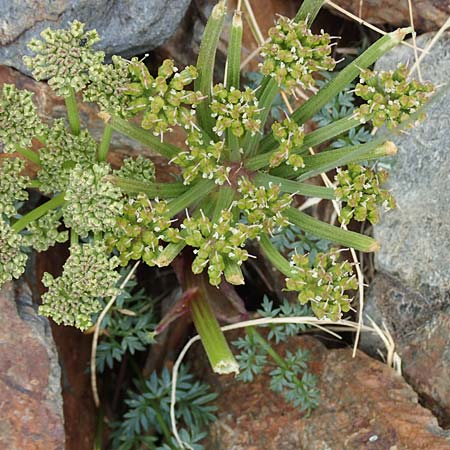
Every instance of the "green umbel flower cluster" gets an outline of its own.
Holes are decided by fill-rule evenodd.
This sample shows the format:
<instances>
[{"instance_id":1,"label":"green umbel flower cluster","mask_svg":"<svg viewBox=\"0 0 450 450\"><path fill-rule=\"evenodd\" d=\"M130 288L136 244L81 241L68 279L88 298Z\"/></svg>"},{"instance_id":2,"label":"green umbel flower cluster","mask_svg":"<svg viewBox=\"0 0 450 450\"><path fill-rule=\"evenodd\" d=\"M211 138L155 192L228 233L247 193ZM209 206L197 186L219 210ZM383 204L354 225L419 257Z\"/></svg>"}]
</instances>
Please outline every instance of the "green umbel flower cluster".
<instances>
[{"instance_id":1,"label":"green umbel flower cluster","mask_svg":"<svg viewBox=\"0 0 450 450\"><path fill-rule=\"evenodd\" d=\"M390 192L381 188L381 185L387 180L388 172L383 170L375 172L368 168L356 164L348 165L348 170L337 169L337 173L335 180L339 183L335 191L337 199L347 204L341 211L339 218L340 223L348 224L352 218L360 222L368 220L373 224L378 223L379 219L379 214L378 207L383 205L386 210L395 208L396 204L394 198Z\"/></svg>"},{"instance_id":2,"label":"green umbel flower cluster","mask_svg":"<svg viewBox=\"0 0 450 450\"><path fill-rule=\"evenodd\" d=\"M97 242L89 244L71 246L70 255L65 264L62 275L55 279L50 273L45 273L42 282L49 290L42 297L42 304L39 309L40 314L50 317L58 324L74 326L83 331L92 325L91 317L101 309L99 298L111 297L118 294L119 290L115 287L120 277L119 273L114 270L118 265L119 260L115 257L108 257L104 243Z\"/></svg>"},{"instance_id":3,"label":"green umbel flower cluster","mask_svg":"<svg viewBox=\"0 0 450 450\"><path fill-rule=\"evenodd\" d=\"M42 40L32 39L28 47L37 55L33 57L25 56L23 60L26 66L30 69L37 80L49 79L48 83L58 96L68 97L73 91L77 92L85 88L89 81L89 73L92 67L102 65L105 53L93 51L92 47L100 38L95 30L84 32L84 24L77 21L72 21L68 30L52 30L48 28L41 33Z\"/></svg>"},{"instance_id":4,"label":"green umbel flower cluster","mask_svg":"<svg viewBox=\"0 0 450 450\"><path fill-rule=\"evenodd\" d=\"M97 147L96 143L87 130L82 130L80 135L76 136L69 132L66 127L63 119L58 119L48 131L46 138L46 146L39 151L41 168L38 174L38 180L41 184L40 189L43 193L50 194L56 192L61 192L65 191L69 183L70 175L73 168L76 164L85 168L90 167L95 161Z\"/></svg>"},{"instance_id":5,"label":"green umbel flower cluster","mask_svg":"<svg viewBox=\"0 0 450 450\"><path fill-rule=\"evenodd\" d=\"M65 193L66 204L63 208L64 220L66 226L71 228L79 235L83 237L87 236L89 232L93 233L112 230L116 225L116 218L122 214L123 206L122 197L120 189L106 180L111 170L109 165L105 163L99 163L87 168L77 164L72 170L70 174L69 184Z\"/></svg>"},{"instance_id":6,"label":"green umbel flower cluster","mask_svg":"<svg viewBox=\"0 0 450 450\"><path fill-rule=\"evenodd\" d=\"M14 231L8 223L6 223L0 216L0 287L5 283L12 280L13 278L18 279L24 273L27 260L27 256L21 251L21 247L23 244L21 235Z\"/></svg>"},{"instance_id":7,"label":"green umbel flower cluster","mask_svg":"<svg viewBox=\"0 0 450 450\"><path fill-rule=\"evenodd\" d=\"M387 71L375 72L368 70L362 71L360 81L356 86L354 93L367 102L359 107L355 112L355 117L360 119L362 123L371 121L376 128L386 124L389 129L397 126L402 122L406 120L422 106L426 103L431 95L434 91L434 87L429 83L422 83L416 80L407 80L409 71L406 65L399 65L395 71ZM425 115L422 115L419 120L423 119Z\"/></svg>"},{"instance_id":8,"label":"green umbel flower cluster","mask_svg":"<svg viewBox=\"0 0 450 450\"><path fill-rule=\"evenodd\" d=\"M124 266L131 260L137 260L142 258L144 262L150 266L156 265L155 259L159 256L163 249L162 241L175 243L180 241L179 231L175 228L171 228L171 219L167 212L167 203L163 201L150 201L146 195L142 193L135 198L130 198L123 208L122 216L116 219L116 224L112 233L107 236L107 241L111 249L115 247L118 251L121 265Z\"/></svg>"},{"instance_id":9,"label":"green umbel flower cluster","mask_svg":"<svg viewBox=\"0 0 450 450\"><path fill-rule=\"evenodd\" d=\"M256 186L247 178L241 178L238 183L239 185L238 190L242 196L237 202L237 206L244 214L249 224L256 226L262 231L271 234L278 228L287 226L289 222L283 213L290 205L292 201L291 195L287 194L281 195L281 190L279 185L271 183L269 187L260 186Z\"/></svg>"},{"instance_id":10,"label":"green umbel flower cluster","mask_svg":"<svg viewBox=\"0 0 450 450\"><path fill-rule=\"evenodd\" d=\"M101 111L116 115L125 118L131 115L128 109L130 97L126 96L124 92L128 84L132 81L129 71L129 62L119 56L115 55L112 58L112 64L95 65L90 69L89 76L91 82L83 93L85 101L95 103L99 106Z\"/></svg>"},{"instance_id":11,"label":"green umbel flower cluster","mask_svg":"<svg viewBox=\"0 0 450 450\"><path fill-rule=\"evenodd\" d=\"M24 161L17 158L9 159L4 158L0 164L0 219L2 215L9 217L14 216L17 212L14 204L17 201L24 201L28 199L28 193L26 190L29 178L20 174L23 170L25 166Z\"/></svg>"},{"instance_id":12,"label":"green umbel flower cluster","mask_svg":"<svg viewBox=\"0 0 450 450\"><path fill-rule=\"evenodd\" d=\"M301 255L297 254L293 256L291 261L292 273L290 277L286 278L286 290L298 292L298 299L302 305L310 302L312 308L315 314L319 318L328 318L332 320L339 320L344 312L348 312L350 308L351 298L344 292L351 289L357 289L358 285L357 280L353 273L351 265L348 261L339 261L339 253L337 249L332 249L327 253L318 253L315 259L312 268L308 255Z\"/></svg>"},{"instance_id":13,"label":"green umbel flower cluster","mask_svg":"<svg viewBox=\"0 0 450 450\"><path fill-rule=\"evenodd\" d=\"M279 147L270 159L270 167L277 167L283 162L291 166L296 170L305 166L302 156L292 153L292 150L299 147L303 144L304 136L304 127L299 125L294 121L287 118L282 122L274 122L272 125L272 129L274 137L279 143Z\"/></svg>"},{"instance_id":14,"label":"green umbel flower cluster","mask_svg":"<svg viewBox=\"0 0 450 450\"><path fill-rule=\"evenodd\" d=\"M295 22L294 20L281 16L277 21L275 26L269 30L269 41L262 46L261 56L265 59L261 66L261 71L264 75L273 77L279 85L285 88L288 92L292 93L296 87L305 88L311 88L316 84L312 74L321 71L332 71L336 64L331 55L330 35L326 34L314 35L304 21Z\"/></svg>"},{"instance_id":15,"label":"green umbel flower cluster","mask_svg":"<svg viewBox=\"0 0 450 450\"><path fill-rule=\"evenodd\" d=\"M228 210L223 210L218 220L214 222L204 215L202 211L199 217L187 217L181 226L182 230L182 235L187 245L195 248L194 253L196 256L192 264L192 273L199 274L208 266L208 274L211 285L218 286L221 281L221 277L225 270L227 265L232 262L240 265L248 259L249 255L244 247L247 240L256 238L259 233L258 228L240 223L236 223L233 219L233 213ZM226 277L228 281L234 284L235 280L227 278L227 273L225 272Z\"/></svg>"},{"instance_id":16,"label":"green umbel flower cluster","mask_svg":"<svg viewBox=\"0 0 450 450\"><path fill-rule=\"evenodd\" d=\"M132 97L128 109L133 115L143 111L141 125L144 129L152 130L155 135L162 135L168 131L172 131L172 126L181 126L187 129L191 129L195 121L194 108L202 99L201 93L187 90L184 88L197 78L197 69L193 66L188 66L179 73L172 60L165 60L158 70L158 75L155 79L149 72L143 62L133 59L129 66L130 73L134 81L127 86L124 93Z\"/></svg>"},{"instance_id":17,"label":"green umbel flower cluster","mask_svg":"<svg viewBox=\"0 0 450 450\"><path fill-rule=\"evenodd\" d=\"M114 174L119 177L128 178L128 179L146 182L150 182L154 181L155 175L155 167L153 163L150 159L146 158L139 154L136 158L129 157L124 159L122 165L118 170L114 171Z\"/></svg>"},{"instance_id":18,"label":"green umbel flower cluster","mask_svg":"<svg viewBox=\"0 0 450 450\"><path fill-rule=\"evenodd\" d=\"M67 241L69 235L68 231L58 231L58 229L61 225L61 211L52 210L43 216L36 221L30 223L27 227L27 233L23 237L23 241L25 245L34 248L36 251L41 252L45 251L49 248L57 243L62 243Z\"/></svg>"},{"instance_id":19,"label":"green umbel flower cluster","mask_svg":"<svg viewBox=\"0 0 450 450\"><path fill-rule=\"evenodd\" d=\"M170 161L183 168L182 174L185 186L189 184L199 177L206 179L214 179L215 183L221 185L228 181L228 176L232 167L222 165L220 162L222 158L225 144L224 141L207 141L198 130L195 129L188 133L186 144L190 150L181 152Z\"/></svg>"},{"instance_id":20,"label":"green umbel flower cluster","mask_svg":"<svg viewBox=\"0 0 450 450\"><path fill-rule=\"evenodd\" d=\"M29 148L32 144L32 138L39 136L45 133L46 126L41 121L37 114L36 107L32 101L33 93L29 91L21 90L10 84L4 84L2 90L0 97L0 141L3 145L4 152L11 153L16 151L16 147Z\"/></svg>"},{"instance_id":21,"label":"green umbel flower cluster","mask_svg":"<svg viewBox=\"0 0 450 450\"><path fill-rule=\"evenodd\" d=\"M212 93L212 99L210 107L212 115L216 120L216 124L213 130L219 137L222 136L225 130L230 129L233 135L237 137L242 137L245 131L249 131L253 135L260 131L261 122L258 118L259 113L257 100L254 91L247 87L245 91L241 91L233 87L228 90L222 83L214 85Z\"/></svg>"}]
</instances>

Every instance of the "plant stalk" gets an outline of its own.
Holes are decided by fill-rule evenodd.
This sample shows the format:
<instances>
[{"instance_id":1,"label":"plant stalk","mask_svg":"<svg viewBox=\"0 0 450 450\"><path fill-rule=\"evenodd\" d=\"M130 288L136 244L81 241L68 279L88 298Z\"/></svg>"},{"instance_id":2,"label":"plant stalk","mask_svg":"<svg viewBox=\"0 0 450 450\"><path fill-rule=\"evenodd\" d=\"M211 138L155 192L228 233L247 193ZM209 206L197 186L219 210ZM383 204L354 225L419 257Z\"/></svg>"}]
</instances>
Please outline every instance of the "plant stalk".
<instances>
[{"instance_id":1,"label":"plant stalk","mask_svg":"<svg viewBox=\"0 0 450 450\"><path fill-rule=\"evenodd\" d=\"M79 116L77 102L75 93L74 89L71 87L69 87L70 92L68 96L64 98L66 106L68 118L72 134L79 136L81 129Z\"/></svg>"},{"instance_id":2,"label":"plant stalk","mask_svg":"<svg viewBox=\"0 0 450 450\"><path fill-rule=\"evenodd\" d=\"M113 130L110 124L106 123L104 129L102 139L99 146L97 156L98 161L101 162L106 161L110 146L112 135Z\"/></svg>"}]
</instances>

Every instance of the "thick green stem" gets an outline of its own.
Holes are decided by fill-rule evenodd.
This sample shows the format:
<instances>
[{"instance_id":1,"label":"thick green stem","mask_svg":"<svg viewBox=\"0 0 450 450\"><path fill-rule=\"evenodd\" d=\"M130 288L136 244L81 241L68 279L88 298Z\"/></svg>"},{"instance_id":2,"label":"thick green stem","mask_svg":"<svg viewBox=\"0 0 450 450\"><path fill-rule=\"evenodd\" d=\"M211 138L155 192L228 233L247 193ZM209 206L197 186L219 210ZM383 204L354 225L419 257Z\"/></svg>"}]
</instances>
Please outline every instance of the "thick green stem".
<instances>
[{"instance_id":1,"label":"thick green stem","mask_svg":"<svg viewBox=\"0 0 450 450\"><path fill-rule=\"evenodd\" d=\"M173 216L187 208L192 204L197 202L203 198L207 195L214 189L215 185L214 181L208 180L201 180L187 191L182 194L177 198L172 200L168 203L168 209L167 211L170 216Z\"/></svg>"},{"instance_id":2,"label":"thick green stem","mask_svg":"<svg viewBox=\"0 0 450 450\"><path fill-rule=\"evenodd\" d=\"M384 54L403 40L406 35L413 30L410 28L403 28L387 34L377 41L351 63L347 66L335 77L315 95L308 100L293 113L291 117L297 124L302 124L313 117L316 113L356 78L360 74L361 70L370 66ZM261 145L265 151L272 150L278 145L272 133L265 137Z\"/></svg>"},{"instance_id":3,"label":"thick green stem","mask_svg":"<svg viewBox=\"0 0 450 450\"><path fill-rule=\"evenodd\" d=\"M235 192L232 188L226 187L221 187L218 191L216 197L213 199L214 203L214 210L212 214L212 222L217 222L223 210L228 209L234 200Z\"/></svg>"},{"instance_id":4,"label":"thick green stem","mask_svg":"<svg viewBox=\"0 0 450 450\"><path fill-rule=\"evenodd\" d=\"M97 158L99 162L106 161L111 141L113 129L112 129L111 125L110 125L106 123L104 129L103 135L98 150Z\"/></svg>"},{"instance_id":5,"label":"thick green stem","mask_svg":"<svg viewBox=\"0 0 450 450\"><path fill-rule=\"evenodd\" d=\"M197 331L200 336L210 363L214 372L221 374L238 373L239 367L233 355L206 296L208 291L205 287L205 283L204 276L194 277L189 271L186 275L188 287L193 287L197 285L198 291L190 304L192 318Z\"/></svg>"},{"instance_id":6,"label":"thick green stem","mask_svg":"<svg viewBox=\"0 0 450 450\"><path fill-rule=\"evenodd\" d=\"M65 98L65 102L67 111L68 119L72 133L77 136L80 134L81 129L79 116L77 102L75 93L74 89L70 86L70 94Z\"/></svg>"},{"instance_id":7,"label":"thick green stem","mask_svg":"<svg viewBox=\"0 0 450 450\"><path fill-rule=\"evenodd\" d=\"M62 193L57 195L50 200L29 212L18 220L12 226L13 230L17 232L21 231L25 228L32 222L38 219L50 211L56 209L61 206L65 203L64 197L64 193Z\"/></svg>"},{"instance_id":8,"label":"thick green stem","mask_svg":"<svg viewBox=\"0 0 450 450\"><path fill-rule=\"evenodd\" d=\"M285 215L292 224L297 226L301 229L323 239L326 239L341 245L365 252L373 252L379 250L380 246L378 242L372 238L355 232L342 229L314 218L294 208L289 208L285 213Z\"/></svg>"},{"instance_id":9,"label":"thick green stem","mask_svg":"<svg viewBox=\"0 0 450 450\"><path fill-rule=\"evenodd\" d=\"M302 20L307 21L308 26L310 27L315 19L319 11L325 2L325 0L304 0L294 19L297 22Z\"/></svg>"},{"instance_id":10,"label":"thick green stem","mask_svg":"<svg viewBox=\"0 0 450 450\"><path fill-rule=\"evenodd\" d=\"M16 151L23 156L33 163L39 166L40 166L40 159L38 154L32 150L31 149L27 149L16 146Z\"/></svg>"},{"instance_id":11,"label":"thick green stem","mask_svg":"<svg viewBox=\"0 0 450 450\"><path fill-rule=\"evenodd\" d=\"M76 233L74 229L71 229L70 232L70 245L72 246L77 245L79 241L79 237L77 233Z\"/></svg>"},{"instance_id":12,"label":"thick green stem","mask_svg":"<svg viewBox=\"0 0 450 450\"><path fill-rule=\"evenodd\" d=\"M183 241L178 243L169 243L154 261L158 267L166 267L170 265L173 261L181 252L185 247L186 245Z\"/></svg>"},{"instance_id":13,"label":"thick green stem","mask_svg":"<svg viewBox=\"0 0 450 450\"><path fill-rule=\"evenodd\" d=\"M282 256L273 244L270 239L266 234L262 234L260 240L260 245L263 252L265 256L270 262L273 266L287 277L290 277L292 274L292 268L288 260Z\"/></svg>"},{"instance_id":14,"label":"thick green stem","mask_svg":"<svg viewBox=\"0 0 450 450\"><path fill-rule=\"evenodd\" d=\"M207 97L197 107L197 117L199 125L208 135L213 135L212 129L214 124L214 120L211 116L210 106L211 96L211 87L213 80L213 75L215 64L215 60L216 52L226 15L226 1L220 0L213 9L205 28L202 41L199 52L197 63L197 67L199 74L194 83L194 88Z\"/></svg>"},{"instance_id":15,"label":"thick green stem","mask_svg":"<svg viewBox=\"0 0 450 450\"><path fill-rule=\"evenodd\" d=\"M168 183L144 182L142 181L129 179L115 176L110 176L106 179L120 188L123 192L130 193L145 193L150 198L174 198L186 192L189 188L189 187L180 182Z\"/></svg>"},{"instance_id":16,"label":"thick green stem","mask_svg":"<svg viewBox=\"0 0 450 450\"><path fill-rule=\"evenodd\" d=\"M108 123L114 130L131 138L141 143L151 149L170 159L176 156L182 150L174 145L162 142L160 138L155 136L150 132L143 129L136 125L131 123L124 119L114 116L112 116L107 119Z\"/></svg>"},{"instance_id":17,"label":"thick green stem","mask_svg":"<svg viewBox=\"0 0 450 450\"><path fill-rule=\"evenodd\" d=\"M258 173L254 179L255 183L263 186L268 187L272 184L278 184L283 192L296 194L311 197L334 200L336 198L334 189L305 183L301 183L297 181L287 180L284 178L278 177L264 173Z\"/></svg>"}]
</instances>

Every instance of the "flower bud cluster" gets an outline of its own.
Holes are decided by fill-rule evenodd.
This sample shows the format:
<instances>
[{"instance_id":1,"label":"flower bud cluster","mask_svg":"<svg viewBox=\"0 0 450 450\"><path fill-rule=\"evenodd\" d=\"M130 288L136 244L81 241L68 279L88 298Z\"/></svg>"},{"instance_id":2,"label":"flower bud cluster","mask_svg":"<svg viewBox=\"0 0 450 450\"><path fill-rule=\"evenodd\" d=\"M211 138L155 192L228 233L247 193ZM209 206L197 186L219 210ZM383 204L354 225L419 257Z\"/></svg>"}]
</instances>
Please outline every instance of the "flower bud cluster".
<instances>
[{"instance_id":1,"label":"flower bud cluster","mask_svg":"<svg viewBox=\"0 0 450 450\"><path fill-rule=\"evenodd\" d=\"M394 198L390 192L381 188L381 185L387 180L388 172L383 170L375 172L368 168L356 164L348 165L348 170L338 169L335 179L339 184L335 191L337 199L345 203L345 207L341 209L339 220L341 223L348 224L352 218L361 222L367 220L374 224L379 222L379 215L378 206L382 206L387 210L395 208L396 204Z\"/></svg>"},{"instance_id":2,"label":"flower bud cluster","mask_svg":"<svg viewBox=\"0 0 450 450\"><path fill-rule=\"evenodd\" d=\"M144 262L150 266L155 266L155 260L164 248L160 241L177 243L182 239L177 228L171 228L171 218L167 214L167 203L164 201L150 201L145 194L141 193L135 198L129 198L123 208L122 216L116 218L116 225L113 231L108 235L106 239L111 249L115 247L119 253L120 264L123 266L127 265L130 260L137 260L142 258Z\"/></svg>"},{"instance_id":3,"label":"flower bud cluster","mask_svg":"<svg viewBox=\"0 0 450 450\"><path fill-rule=\"evenodd\" d=\"M13 278L18 279L24 273L27 260L27 256L21 251L21 246L23 245L22 236L13 230L7 222L5 222L0 216L0 287L5 283L12 280Z\"/></svg>"},{"instance_id":4,"label":"flower bud cluster","mask_svg":"<svg viewBox=\"0 0 450 450\"><path fill-rule=\"evenodd\" d=\"M238 183L238 190L241 196L237 203L238 208L244 213L249 224L256 226L263 232L271 234L278 228L287 226L289 223L288 219L282 213L290 206L292 199L289 194L285 194L281 195L281 190L279 185L271 183L269 187L259 186L255 186L248 178L242 177Z\"/></svg>"},{"instance_id":5,"label":"flower bud cluster","mask_svg":"<svg viewBox=\"0 0 450 450\"><path fill-rule=\"evenodd\" d=\"M124 159L121 166L118 170L114 171L114 175L121 177L139 181L148 182L153 182L155 177L155 167L153 162L148 158L143 157L142 155L139 155L135 158L129 157Z\"/></svg>"},{"instance_id":6,"label":"flower bud cluster","mask_svg":"<svg viewBox=\"0 0 450 450\"><path fill-rule=\"evenodd\" d=\"M188 66L179 73L172 60L165 60L158 70L158 76L154 79L143 62L132 58L129 68L133 81L125 88L124 93L132 97L128 109L131 113L136 114L143 111L141 125L144 129L152 130L155 135L162 135L168 131L172 131L172 126L181 126L187 129L191 128L195 121L194 108L203 98L200 92L189 91L185 89L198 76L197 69L193 66Z\"/></svg>"},{"instance_id":7,"label":"flower bud cluster","mask_svg":"<svg viewBox=\"0 0 450 450\"><path fill-rule=\"evenodd\" d=\"M212 115L216 120L216 124L213 130L218 136L222 136L226 129L230 129L233 135L237 137L242 137L245 131L249 131L253 135L260 131L261 121L258 117L259 116L258 103L254 91L247 87L244 92L232 87L228 90L223 84L218 84L213 87L212 95L212 99L210 107Z\"/></svg>"},{"instance_id":8,"label":"flower bud cluster","mask_svg":"<svg viewBox=\"0 0 450 450\"><path fill-rule=\"evenodd\" d=\"M89 73L90 83L85 90L83 94L84 100L88 102L95 102L100 108L100 110L120 117L127 118L130 114L128 109L129 103L129 97L124 94L127 85L132 81L129 71L129 62L117 55L112 55L112 64L107 64L95 65L91 67Z\"/></svg>"},{"instance_id":9,"label":"flower bud cluster","mask_svg":"<svg viewBox=\"0 0 450 450\"><path fill-rule=\"evenodd\" d=\"M87 168L77 164L72 170L70 174L69 184L65 193L65 199L68 203L63 207L64 221L66 226L72 228L76 233L82 237L87 236L91 231L93 233L112 230L116 225L116 218L122 214L123 206L121 190L105 179L110 173L110 166L105 163L99 163Z\"/></svg>"},{"instance_id":10,"label":"flower bud cluster","mask_svg":"<svg viewBox=\"0 0 450 450\"><path fill-rule=\"evenodd\" d=\"M229 210L223 210L218 220L213 222L201 212L200 217L187 217L181 226L181 233L187 245L195 248L194 252L196 256L192 264L192 273L199 274L208 266L208 274L210 283L214 286L218 286L221 281L221 277L225 269L227 262L231 261L240 265L248 259L249 255L244 247L247 239L254 239L259 232L256 228L242 223L236 223L233 218L233 213Z\"/></svg>"},{"instance_id":11,"label":"flower bud cluster","mask_svg":"<svg viewBox=\"0 0 450 450\"><path fill-rule=\"evenodd\" d=\"M270 160L270 167L278 167L282 162L286 162L287 165L291 165L295 170L304 167L304 162L301 156L292 152L292 150L299 147L303 144L304 136L304 127L299 125L287 117L283 122L274 122L272 125L272 129L274 137L279 143L279 146L273 155Z\"/></svg>"},{"instance_id":12,"label":"flower bud cluster","mask_svg":"<svg viewBox=\"0 0 450 450\"><path fill-rule=\"evenodd\" d=\"M36 179L41 183L40 190L47 194L65 191L69 183L70 174L75 164L86 168L92 165L95 161L97 149L97 145L94 139L90 135L87 130L82 130L80 135L76 136L66 129L64 119L59 119L54 122L53 127L49 129L46 138L46 146L39 151L41 168Z\"/></svg>"},{"instance_id":13,"label":"flower bud cluster","mask_svg":"<svg viewBox=\"0 0 450 450\"><path fill-rule=\"evenodd\" d=\"M357 289L358 285L357 280L353 273L351 265L348 261L339 261L339 254L337 249L331 249L331 251L326 253L318 253L311 268L311 264L308 255L304 254L301 255L297 254L293 256L291 261L292 271L291 276L286 279L286 291L298 291L298 299L302 305L309 302L314 312L318 318L328 318L332 320L339 320L344 312L349 312L350 306L351 298L344 292L351 289Z\"/></svg>"},{"instance_id":14,"label":"flower bud cluster","mask_svg":"<svg viewBox=\"0 0 450 450\"><path fill-rule=\"evenodd\" d=\"M187 136L186 144L190 150L181 152L174 158L170 161L183 168L182 174L185 185L188 185L198 177L206 179L214 179L215 183L221 185L227 181L231 168L220 164L225 143L223 141L213 142L215 141L204 142L209 138L204 138L199 130L193 129Z\"/></svg>"},{"instance_id":15,"label":"flower bud cluster","mask_svg":"<svg viewBox=\"0 0 450 450\"><path fill-rule=\"evenodd\" d=\"M91 68L102 64L104 59L104 52L94 52L92 47L100 38L95 30L85 32L83 23L72 21L68 30L57 30L45 29L41 34L42 40L32 39L28 46L37 55L33 57L25 56L23 60L26 66L30 69L37 80L49 79L48 84L59 96L66 97L70 95L73 89L76 93L84 88L89 82L89 73Z\"/></svg>"},{"instance_id":16,"label":"flower bud cluster","mask_svg":"<svg viewBox=\"0 0 450 450\"><path fill-rule=\"evenodd\" d=\"M355 112L355 117L364 123L370 120L376 128L385 124L390 129L397 126L402 122L408 119L410 115L414 113L423 105L427 102L434 89L433 85L429 83L422 83L416 80L407 80L409 71L406 65L401 65L394 71L388 71L374 72L370 70L365 70L361 72L360 81L356 86L354 93L367 102L359 107ZM418 120L422 120L425 116L421 116Z\"/></svg>"},{"instance_id":17,"label":"flower bud cluster","mask_svg":"<svg viewBox=\"0 0 450 450\"><path fill-rule=\"evenodd\" d=\"M30 223L27 227L27 232L23 237L23 241L24 245L29 246L40 252L46 251L49 248L57 243L67 242L69 235L68 231L58 231L58 228L62 225L60 219L61 215L60 211L52 210L37 220Z\"/></svg>"},{"instance_id":18,"label":"flower bud cluster","mask_svg":"<svg viewBox=\"0 0 450 450\"><path fill-rule=\"evenodd\" d=\"M28 199L28 193L26 189L29 178L20 174L23 170L25 166L24 161L18 158L8 159L1 159L0 168L0 219L2 215L9 217L14 216L17 212L14 204L17 201L24 201Z\"/></svg>"},{"instance_id":19,"label":"flower bud cluster","mask_svg":"<svg viewBox=\"0 0 450 450\"><path fill-rule=\"evenodd\" d=\"M32 100L34 94L29 91L17 89L14 85L8 84L4 84L0 96L0 140L3 144L3 148L4 152L11 153L16 151L16 146L27 148L31 147L33 137L44 134L46 127L41 121L37 114L36 107Z\"/></svg>"},{"instance_id":20,"label":"flower bud cluster","mask_svg":"<svg viewBox=\"0 0 450 450\"><path fill-rule=\"evenodd\" d=\"M279 85L284 87L288 92L292 92L296 87L311 88L316 84L312 74L319 71L329 71L334 69L336 63L331 56L330 36L322 31L321 35L314 35L303 20L298 22L286 17L280 17L277 21L275 26L269 30L269 41L263 45L261 54L265 61L261 64L261 71L264 75L273 77Z\"/></svg>"},{"instance_id":21,"label":"flower bud cluster","mask_svg":"<svg viewBox=\"0 0 450 450\"><path fill-rule=\"evenodd\" d=\"M102 308L98 298L111 297L118 294L120 290L115 287L120 277L119 273L114 270L118 265L118 259L114 257L109 258L104 244L100 242L71 246L70 255L65 264L62 275L56 279L49 273L44 274L42 282L49 290L42 297L42 304L39 309L40 314L50 317L58 324L74 326L83 331L92 325L91 317Z\"/></svg>"}]
</instances>

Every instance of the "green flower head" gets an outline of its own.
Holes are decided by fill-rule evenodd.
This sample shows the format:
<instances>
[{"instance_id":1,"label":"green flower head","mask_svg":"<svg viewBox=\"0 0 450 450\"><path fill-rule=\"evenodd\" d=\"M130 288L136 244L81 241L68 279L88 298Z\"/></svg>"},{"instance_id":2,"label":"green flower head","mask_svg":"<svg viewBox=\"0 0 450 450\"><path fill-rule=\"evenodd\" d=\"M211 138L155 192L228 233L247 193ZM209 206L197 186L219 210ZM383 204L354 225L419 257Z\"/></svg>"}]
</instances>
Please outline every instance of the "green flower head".
<instances>
[{"instance_id":1,"label":"green flower head","mask_svg":"<svg viewBox=\"0 0 450 450\"><path fill-rule=\"evenodd\" d=\"M387 172L383 170L376 172L368 168L356 164L348 165L348 170L337 169L337 173L335 180L339 183L335 191L337 199L346 204L341 211L339 218L340 223L348 224L352 218L361 222L367 220L374 224L379 222L379 214L378 207L382 206L387 210L395 208L395 199L388 190L381 189L381 185L385 182L388 176Z\"/></svg>"},{"instance_id":2,"label":"green flower head","mask_svg":"<svg viewBox=\"0 0 450 450\"><path fill-rule=\"evenodd\" d=\"M22 236L13 230L8 223L6 223L0 216L0 287L5 283L14 279L18 279L24 273L27 260L27 256L21 251L21 246L23 245Z\"/></svg>"},{"instance_id":3,"label":"green flower head","mask_svg":"<svg viewBox=\"0 0 450 450\"><path fill-rule=\"evenodd\" d=\"M118 294L119 290L115 287L120 277L119 273L114 270L118 264L118 259L107 255L105 246L102 242L82 245L73 245L70 249L70 255L64 266L62 275L55 279L50 273L45 273L42 281L49 291L42 296L42 304L39 309L40 314L50 317L58 324L74 326L83 331L92 326L92 316L102 308L98 298L111 297Z\"/></svg>"},{"instance_id":4,"label":"green flower head","mask_svg":"<svg viewBox=\"0 0 450 450\"><path fill-rule=\"evenodd\" d=\"M110 168L108 164L103 164L99 163L87 168L77 164L72 170L70 175L69 184L65 193L65 199L68 203L63 207L64 221L66 226L71 228L78 234L83 237L87 236L91 232L111 231L116 226L116 218L122 214L123 208L122 196L120 189L105 179L110 173Z\"/></svg>"},{"instance_id":5,"label":"green flower head","mask_svg":"<svg viewBox=\"0 0 450 450\"><path fill-rule=\"evenodd\" d=\"M24 148L29 148L32 144L32 138L41 135L45 133L46 127L41 121L37 114L36 107L32 100L34 94L29 91L17 89L14 85L8 84L4 84L0 96L0 142L3 143L5 152L10 153L15 152L17 146Z\"/></svg>"},{"instance_id":6,"label":"green flower head","mask_svg":"<svg viewBox=\"0 0 450 450\"><path fill-rule=\"evenodd\" d=\"M90 71L94 67L102 64L104 59L104 52L94 52L92 46L101 39L95 30L85 32L83 23L74 21L69 24L69 28L64 30L53 30L48 28L41 33L42 40L32 39L28 46L37 55L33 57L27 56L23 58L25 65L30 69L37 80L49 79L48 83L59 96L68 97L73 91L77 92L85 88L90 79Z\"/></svg>"},{"instance_id":7,"label":"green flower head","mask_svg":"<svg viewBox=\"0 0 450 450\"><path fill-rule=\"evenodd\" d=\"M270 159L270 167L277 167L283 162L292 166L295 170L304 167L304 162L302 157L292 152L292 150L300 147L303 143L305 133L304 132L304 127L299 125L294 121L288 118L287 118L282 122L274 122L272 125L272 129L274 137L279 143L279 147Z\"/></svg>"},{"instance_id":8,"label":"green flower head","mask_svg":"<svg viewBox=\"0 0 450 450\"><path fill-rule=\"evenodd\" d=\"M14 159L3 159L0 163L0 218L3 214L7 217L14 216L17 212L14 204L18 201L24 201L28 199L28 193L26 189L29 178L20 174L23 170L25 166L24 161L15 157Z\"/></svg>"},{"instance_id":9,"label":"green flower head","mask_svg":"<svg viewBox=\"0 0 450 450\"><path fill-rule=\"evenodd\" d=\"M155 178L155 167L152 161L148 158L143 157L142 155L139 155L135 158L129 157L124 159L121 167L113 173L116 176L144 182L153 182Z\"/></svg>"},{"instance_id":10,"label":"green flower head","mask_svg":"<svg viewBox=\"0 0 450 450\"><path fill-rule=\"evenodd\" d=\"M330 35L326 34L314 35L303 20L298 22L286 17L280 17L277 21L275 26L269 30L269 41L262 46L261 56L265 59L261 66L261 71L264 75L273 77L277 82L279 86L283 86L288 92L292 93L296 87L307 89L313 87L316 83L312 75L314 72L334 70L335 62L331 55Z\"/></svg>"},{"instance_id":11,"label":"green flower head","mask_svg":"<svg viewBox=\"0 0 450 450\"><path fill-rule=\"evenodd\" d=\"M416 80L407 80L409 71L406 65L400 64L395 71L387 71L375 72L368 70L361 71L360 83L356 84L355 94L367 102L360 106L355 112L355 117L359 119L363 123L371 120L375 127L379 127L385 124L390 129L397 126L402 122L408 119L410 115L416 112L420 107L426 103L431 95L435 91L433 85L429 83L422 83ZM423 120L424 115L421 115L418 120Z\"/></svg>"},{"instance_id":12,"label":"green flower head","mask_svg":"<svg viewBox=\"0 0 450 450\"><path fill-rule=\"evenodd\" d=\"M298 299L301 304L309 303L317 317L322 318L328 318L332 320L339 320L344 312L348 312L350 309L351 298L344 292L351 289L357 289L358 285L350 263L346 261L343 262L339 261L339 251L334 249L327 253L318 253L311 268L311 264L308 255L293 255L291 262L292 272L291 277L286 278L286 291L298 291Z\"/></svg>"}]
</instances>

